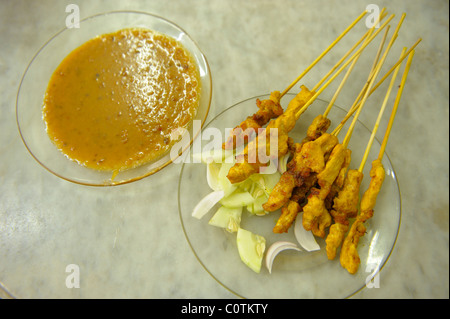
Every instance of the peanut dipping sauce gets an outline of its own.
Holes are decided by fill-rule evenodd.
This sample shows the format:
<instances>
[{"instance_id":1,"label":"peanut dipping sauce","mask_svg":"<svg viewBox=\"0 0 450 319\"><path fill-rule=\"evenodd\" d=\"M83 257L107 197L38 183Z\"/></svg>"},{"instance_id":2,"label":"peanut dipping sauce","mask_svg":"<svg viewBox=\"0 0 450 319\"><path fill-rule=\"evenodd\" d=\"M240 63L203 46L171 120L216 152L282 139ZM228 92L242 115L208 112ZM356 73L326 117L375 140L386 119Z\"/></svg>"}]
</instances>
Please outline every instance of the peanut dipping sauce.
<instances>
[{"instance_id":1,"label":"peanut dipping sauce","mask_svg":"<svg viewBox=\"0 0 450 319\"><path fill-rule=\"evenodd\" d=\"M102 35L90 40L70 53L53 73L44 98L43 115L48 135L60 150L69 158L87 167L99 170L117 171L135 167L157 159L166 153L175 142L171 140L170 133L180 127L188 126L195 114L199 104L200 94L199 71L191 55L175 40L167 36L145 29L124 29L114 33Z\"/></svg>"}]
</instances>

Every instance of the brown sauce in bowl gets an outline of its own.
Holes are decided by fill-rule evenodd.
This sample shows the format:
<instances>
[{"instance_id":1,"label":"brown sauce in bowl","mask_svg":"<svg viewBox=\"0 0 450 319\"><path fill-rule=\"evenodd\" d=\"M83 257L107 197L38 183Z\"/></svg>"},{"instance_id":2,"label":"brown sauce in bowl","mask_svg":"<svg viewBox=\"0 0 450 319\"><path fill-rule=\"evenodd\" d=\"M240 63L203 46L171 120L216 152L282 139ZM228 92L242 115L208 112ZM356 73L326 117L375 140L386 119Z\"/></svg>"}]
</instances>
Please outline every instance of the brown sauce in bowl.
<instances>
[{"instance_id":1,"label":"brown sauce in bowl","mask_svg":"<svg viewBox=\"0 0 450 319\"><path fill-rule=\"evenodd\" d=\"M166 153L175 142L171 140L171 132L180 127L187 127L197 111L200 97L200 89L199 71L190 53L175 40L165 35L144 29L124 29L114 33L102 35L90 40L70 53L62 62L52 75L44 98L43 115L48 135L60 150L69 158L87 167L99 170L117 171L132 168L157 159Z\"/></svg>"}]
</instances>

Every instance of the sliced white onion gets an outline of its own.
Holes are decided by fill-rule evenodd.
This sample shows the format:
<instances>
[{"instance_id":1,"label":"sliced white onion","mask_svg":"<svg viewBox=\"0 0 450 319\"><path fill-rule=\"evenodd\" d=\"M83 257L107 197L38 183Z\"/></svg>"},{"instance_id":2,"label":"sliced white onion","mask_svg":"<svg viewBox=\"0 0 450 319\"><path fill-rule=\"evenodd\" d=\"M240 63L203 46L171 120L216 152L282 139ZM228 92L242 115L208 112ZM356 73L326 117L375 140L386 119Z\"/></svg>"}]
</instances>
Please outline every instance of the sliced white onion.
<instances>
[{"instance_id":1,"label":"sliced white onion","mask_svg":"<svg viewBox=\"0 0 450 319\"><path fill-rule=\"evenodd\" d=\"M311 231L309 231L305 230L302 223L303 213L304 212L302 212L297 215L295 222L294 229L294 233L296 238L299 243L305 250L309 252L313 251L320 250L320 247L316 241L314 236Z\"/></svg>"},{"instance_id":2,"label":"sliced white onion","mask_svg":"<svg viewBox=\"0 0 450 319\"><path fill-rule=\"evenodd\" d=\"M212 190L217 191L222 190L219 179L220 164L217 164L213 162L206 165L207 167L207 182L209 186Z\"/></svg>"},{"instance_id":3,"label":"sliced white onion","mask_svg":"<svg viewBox=\"0 0 450 319\"><path fill-rule=\"evenodd\" d=\"M302 250L294 243L285 241L279 241L272 244L267 251L265 260L266 262L266 266L270 274L272 268L273 262L276 256L281 252L288 249L300 251Z\"/></svg>"},{"instance_id":4,"label":"sliced white onion","mask_svg":"<svg viewBox=\"0 0 450 319\"><path fill-rule=\"evenodd\" d=\"M224 196L225 192L221 190L219 191L215 191L210 193L203 198L195 207L193 211L192 216L198 219L200 219L210 211Z\"/></svg>"}]
</instances>

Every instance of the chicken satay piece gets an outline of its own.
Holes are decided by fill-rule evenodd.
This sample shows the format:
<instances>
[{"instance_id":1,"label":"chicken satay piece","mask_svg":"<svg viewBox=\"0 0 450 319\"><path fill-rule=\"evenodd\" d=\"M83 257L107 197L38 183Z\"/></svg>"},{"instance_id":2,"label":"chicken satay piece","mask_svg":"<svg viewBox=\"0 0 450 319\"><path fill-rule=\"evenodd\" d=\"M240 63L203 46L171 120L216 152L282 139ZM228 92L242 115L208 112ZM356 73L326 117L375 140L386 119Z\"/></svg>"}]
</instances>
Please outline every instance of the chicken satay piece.
<instances>
[{"instance_id":1,"label":"chicken satay piece","mask_svg":"<svg viewBox=\"0 0 450 319\"><path fill-rule=\"evenodd\" d=\"M279 209L285 204L286 204L291 196L296 184L295 168L297 167L296 163L299 159L300 149L301 151L302 144L298 143L294 143L293 147L291 147L293 154L293 158L287 165L287 170L281 175L280 179L275 186L269 196L268 202L264 203L263 207L266 211L271 212L275 211Z\"/></svg>"},{"instance_id":2,"label":"chicken satay piece","mask_svg":"<svg viewBox=\"0 0 450 319\"><path fill-rule=\"evenodd\" d=\"M338 196L334 198L334 203L333 208L330 212L335 222L330 228L326 241L327 258L331 260L335 258L337 250L343 242L349 225L349 218L355 217L358 211L359 195L360 185L364 175L357 170L349 170L345 179L342 187L338 194Z\"/></svg>"},{"instance_id":3,"label":"chicken satay piece","mask_svg":"<svg viewBox=\"0 0 450 319\"><path fill-rule=\"evenodd\" d=\"M316 93L313 91L309 91L309 90L306 86L302 85L300 87L301 90L288 104L286 111L290 112L293 117L296 118L294 113L297 113Z\"/></svg>"},{"instance_id":4,"label":"chicken satay piece","mask_svg":"<svg viewBox=\"0 0 450 319\"><path fill-rule=\"evenodd\" d=\"M372 162L372 167L370 171L371 180L368 188L361 198L360 209L360 215L364 215L364 213L373 210L376 204L376 200L380 190L385 178L385 170L380 160L377 159ZM368 220L364 216L360 216L365 220L363 221ZM371 214L369 212L368 216Z\"/></svg>"},{"instance_id":5,"label":"chicken satay piece","mask_svg":"<svg viewBox=\"0 0 450 319\"><path fill-rule=\"evenodd\" d=\"M332 185L337 177L345 160L345 147L341 144L337 144L333 149L328 161L324 170L317 174L317 180L320 187L321 187L316 196L312 197L313 198L308 197L308 203L303 208L303 225L306 230L311 230L313 234L322 237L326 236L325 235L324 229L331 225L331 217L325 206L325 200L328 195ZM321 207L318 210L317 207ZM319 201L321 202L319 206Z\"/></svg>"},{"instance_id":6,"label":"chicken satay piece","mask_svg":"<svg viewBox=\"0 0 450 319\"><path fill-rule=\"evenodd\" d=\"M326 239L326 250L327 256L329 260L333 260L336 256L337 250L341 245L344 239L349 227L349 220L346 214L332 209L330 213L334 220L334 224L330 225L329 233Z\"/></svg>"},{"instance_id":7,"label":"chicken satay piece","mask_svg":"<svg viewBox=\"0 0 450 319\"><path fill-rule=\"evenodd\" d=\"M348 221L345 223L336 223L336 222L330 226L329 233L327 236L326 241L326 250L327 256L329 260L333 260L336 256L337 250L337 248L341 246L342 242L343 241L348 230L349 226ZM329 213L333 216L335 216L333 214L334 210Z\"/></svg>"},{"instance_id":8,"label":"chicken satay piece","mask_svg":"<svg viewBox=\"0 0 450 319\"><path fill-rule=\"evenodd\" d=\"M302 146L307 142L315 140L321 136L326 132L330 125L331 121L322 115L318 115L311 124L308 128L306 137L302 141L301 143L294 143L292 138L288 138L288 145L289 151L293 157L296 152L299 152ZM291 159L291 161L287 163L287 170L291 169L295 165L295 161Z\"/></svg>"},{"instance_id":9,"label":"chicken satay piece","mask_svg":"<svg viewBox=\"0 0 450 319\"><path fill-rule=\"evenodd\" d=\"M256 104L259 110L251 116L248 117L231 131L229 136L222 146L223 149L233 149L245 143L251 138L252 134L256 134L259 128L261 128L273 118L280 116L284 112L280 104L280 91L275 91L270 94L269 99L263 100L256 99Z\"/></svg>"},{"instance_id":10,"label":"chicken satay piece","mask_svg":"<svg viewBox=\"0 0 450 319\"><path fill-rule=\"evenodd\" d=\"M310 92L304 85L301 90L289 104L285 112L277 118L270 121L263 133L258 134L256 138L247 144L242 154L239 155L239 160L230 170L227 177L231 183L237 183L243 181L253 174L258 173L260 167L269 166L268 162L262 164L257 155L259 148L267 154L270 154L270 141L276 139L278 143L278 158L279 158L285 155L289 149L288 144L289 139L288 134L294 127L296 122L296 113L314 94L314 92ZM249 154L253 154L257 156L250 156L253 159L249 161Z\"/></svg>"},{"instance_id":11,"label":"chicken satay piece","mask_svg":"<svg viewBox=\"0 0 450 319\"><path fill-rule=\"evenodd\" d=\"M329 193L326 199L326 206L329 211L332 209L334 199L342 188L343 187L348 168L350 164L351 160L351 150L347 148L345 150L345 155L344 162L334 183L333 183Z\"/></svg>"},{"instance_id":12,"label":"chicken satay piece","mask_svg":"<svg viewBox=\"0 0 450 319\"><path fill-rule=\"evenodd\" d=\"M293 221L296 217L298 213L301 209L300 205L295 201L289 200L282 208L281 210L281 214L276 224L273 229L274 234L275 233L280 233L287 232Z\"/></svg>"},{"instance_id":13,"label":"chicken satay piece","mask_svg":"<svg viewBox=\"0 0 450 319\"><path fill-rule=\"evenodd\" d=\"M334 220L334 224L330 225L329 232L326 239L326 248L327 256L330 260L334 259L336 255L337 249L341 245L348 230L349 225L348 218L344 215L340 214L336 211L332 209L333 200L334 198L342 188L344 184L346 174L351 161L351 150L347 148L343 150L344 154L343 157L344 157L342 165L336 178L332 185L325 201L325 206L330 213Z\"/></svg>"},{"instance_id":14,"label":"chicken satay piece","mask_svg":"<svg viewBox=\"0 0 450 319\"><path fill-rule=\"evenodd\" d=\"M288 142L289 146L289 151L293 157L296 152L300 150L303 145L308 142L315 140L325 133L329 127L331 123L331 121L322 115L318 115L307 129L307 133L304 139L299 143L294 143L292 138L289 138ZM293 160L287 163L287 168L288 170L293 166L295 161Z\"/></svg>"},{"instance_id":15,"label":"chicken satay piece","mask_svg":"<svg viewBox=\"0 0 450 319\"><path fill-rule=\"evenodd\" d=\"M301 154L303 161L302 165L309 168L312 172L319 173L325 168L325 160L326 162L325 154L330 152L334 148L337 143L338 145L338 140L336 136L326 133L325 133L317 139L313 141L304 144L301 150Z\"/></svg>"},{"instance_id":16,"label":"chicken satay piece","mask_svg":"<svg viewBox=\"0 0 450 319\"><path fill-rule=\"evenodd\" d=\"M272 192L272 196L265 205L265 209L268 211L275 211L282 207L289 199L294 187L300 187L303 183L310 175L311 170L301 165L302 161L300 152L303 145L308 142L315 140L323 135L329 127L331 121L319 114L312 122L307 131L307 136L303 139L301 143L295 143L293 149L294 158L287 165L287 171L282 174L282 176ZM295 155L295 154L300 155L300 157Z\"/></svg>"},{"instance_id":17,"label":"chicken satay piece","mask_svg":"<svg viewBox=\"0 0 450 319\"><path fill-rule=\"evenodd\" d=\"M342 144L337 144L333 149L327 162L324 170L317 174L317 178L320 188L326 190L328 194L332 186L339 174L344 163L346 156L346 150Z\"/></svg>"},{"instance_id":18,"label":"chicken satay piece","mask_svg":"<svg viewBox=\"0 0 450 319\"><path fill-rule=\"evenodd\" d=\"M302 204L306 199L306 197L311 188L316 184L317 180L316 174L311 174L304 180L301 186L295 187L290 198L287 203L286 202L282 208L282 213L279 218L273 230L274 233L280 233L287 232L295 220L297 216L302 210L301 204L297 209L292 209L296 206L291 206L289 211L284 213L283 212L287 205L292 205L291 202Z\"/></svg>"},{"instance_id":19,"label":"chicken satay piece","mask_svg":"<svg viewBox=\"0 0 450 319\"><path fill-rule=\"evenodd\" d=\"M292 193L291 199L301 204L302 203L306 201L307 194L308 194L312 187L314 187L317 183L317 174L312 173L308 176L302 180L301 185L297 187L295 187Z\"/></svg>"},{"instance_id":20,"label":"chicken satay piece","mask_svg":"<svg viewBox=\"0 0 450 319\"><path fill-rule=\"evenodd\" d=\"M352 274L356 273L360 263L360 259L357 248L360 238L365 235L366 229L364 223L369 219L373 217L376 200L385 178L385 171L380 159L377 159L372 162L372 167L370 172L371 180L368 188L363 195L360 204L360 212L355 221L352 225L348 234L343 243L340 258L341 265L350 273Z\"/></svg>"},{"instance_id":21,"label":"chicken satay piece","mask_svg":"<svg viewBox=\"0 0 450 319\"><path fill-rule=\"evenodd\" d=\"M285 133L284 126L280 124L281 129L272 130L268 126L265 130L264 136L259 135L246 146L243 153L236 156L236 162L230 169L227 176L228 179L232 184L242 182L255 173L259 173L261 168L268 166L270 163L270 159L269 159L262 163L259 156L260 152L265 152L265 154L271 154L270 145L270 141L277 140L278 148L276 156L280 158L288 153L289 149L289 136Z\"/></svg>"},{"instance_id":22,"label":"chicken satay piece","mask_svg":"<svg viewBox=\"0 0 450 319\"><path fill-rule=\"evenodd\" d=\"M303 208L303 216L302 223L305 230L310 231L315 235L321 237L325 237L325 229L331 225L332 220L330 215L325 206L323 198L324 196L321 192L321 190L316 188L312 188L310 193L307 199L308 203Z\"/></svg>"},{"instance_id":23,"label":"chicken satay piece","mask_svg":"<svg viewBox=\"0 0 450 319\"><path fill-rule=\"evenodd\" d=\"M363 178L363 174L357 170L353 169L348 171L344 184L342 189L334 200L333 208L340 213L344 214L349 218L356 217L358 211L359 195L360 185Z\"/></svg>"},{"instance_id":24,"label":"chicken satay piece","mask_svg":"<svg viewBox=\"0 0 450 319\"><path fill-rule=\"evenodd\" d=\"M324 169L325 156L337 143L337 137L324 132L318 139L304 143L302 147L301 143L296 145L296 151L289 167L289 170L282 174L282 177L276 185L269 196L268 201L262 207L267 211L272 212L282 207L289 199L295 186L299 188L312 173L317 173Z\"/></svg>"},{"instance_id":25,"label":"chicken satay piece","mask_svg":"<svg viewBox=\"0 0 450 319\"><path fill-rule=\"evenodd\" d=\"M318 138L327 131L331 123L332 122L321 114L316 117L308 128L305 140L315 140Z\"/></svg>"},{"instance_id":26,"label":"chicken satay piece","mask_svg":"<svg viewBox=\"0 0 450 319\"><path fill-rule=\"evenodd\" d=\"M257 122L261 127L268 123L272 118L275 118L283 114L283 110L280 104L280 91L275 91L271 93L269 99L263 100L256 99L256 103L259 110L252 116L253 120Z\"/></svg>"},{"instance_id":27,"label":"chicken satay piece","mask_svg":"<svg viewBox=\"0 0 450 319\"><path fill-rule=\"evenodd\" d=\"M361 220L356 219L352 225L349 232L345 238L341 248L340 257L340 262L343 268L347 269L348 272L352 274L356 273L360 263L360 259L359 255L357 251L357 247L360 239L366 232L366 228L364 224Z\"/></svg>"},{"instance_id":28,"label":"chicken satay piece","mask_svg":"<svg viewBox=\"0 0 450 319\"><path fill-rule=\"evenodd\" d=\"M287 171L281 175L280 179L273 189L269 196L269 198L267 202L262 205L265 211L271 212L275 211L279 209L285 205L289 200L295 187L296 181L294 175L288 171Z\"/></svg>"}]
</instances>

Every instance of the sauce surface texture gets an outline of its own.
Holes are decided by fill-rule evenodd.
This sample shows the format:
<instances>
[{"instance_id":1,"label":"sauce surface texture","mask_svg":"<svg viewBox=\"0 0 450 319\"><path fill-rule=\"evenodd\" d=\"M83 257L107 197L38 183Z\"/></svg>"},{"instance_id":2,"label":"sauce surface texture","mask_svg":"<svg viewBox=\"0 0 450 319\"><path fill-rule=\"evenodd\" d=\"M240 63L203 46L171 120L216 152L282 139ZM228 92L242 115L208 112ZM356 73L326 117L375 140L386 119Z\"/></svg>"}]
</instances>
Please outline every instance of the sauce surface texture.
<instances>
[{"instance_id":1,"label":"sauce surface texture","mask_svg":"<svg viewBox=\"0 0 450 319\"><path fill-rule=\"evenodd\" d=\"M191 55L175 40L167 36L144 29L124 29L114 33L102 35L90 40L70 53L53 73L44 97L43 114L47 132L54 143L67 157L93 169L116 171L135 167L157 159L166 153L175 141L171 140L170 133L180 127L186 127L195 115L199 103L200 93L200 83L198 69Z\"/></svg>"}]
</instances>

